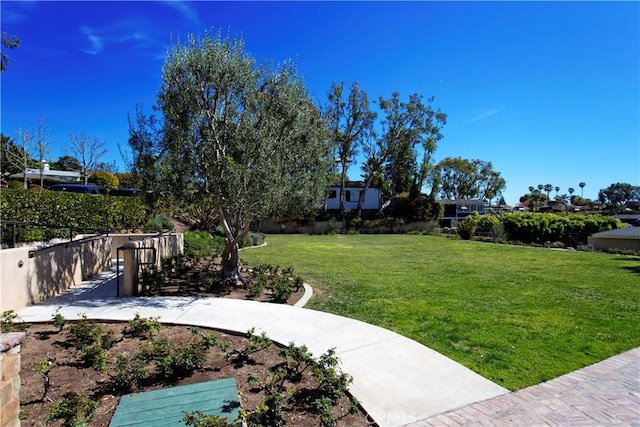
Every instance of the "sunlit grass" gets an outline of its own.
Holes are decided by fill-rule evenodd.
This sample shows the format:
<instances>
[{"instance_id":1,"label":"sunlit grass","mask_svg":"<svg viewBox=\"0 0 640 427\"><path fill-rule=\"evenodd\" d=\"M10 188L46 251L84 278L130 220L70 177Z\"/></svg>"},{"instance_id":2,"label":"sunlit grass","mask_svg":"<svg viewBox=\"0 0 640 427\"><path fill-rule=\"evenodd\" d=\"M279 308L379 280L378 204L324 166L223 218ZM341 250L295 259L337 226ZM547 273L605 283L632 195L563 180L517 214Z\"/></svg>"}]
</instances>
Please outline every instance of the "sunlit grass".
<instances>
[{"instance_id":1,"label":"sunlit grass","mask_svg":"<svg viewBox=\"0 0 640 427\"><path fill-rule=\"evenodd\" d=\"M250 264L270 263L293 268L311 283L316 293L307 307L355 318L396 331L450 357L488 378L510 389L517 389L542 382L640 345L640 259L607 254L563 251L454 240L432 236L386 235L324 236L268 235L266 248L242 252L241 258Z\"/></svg>"}]
</instances>

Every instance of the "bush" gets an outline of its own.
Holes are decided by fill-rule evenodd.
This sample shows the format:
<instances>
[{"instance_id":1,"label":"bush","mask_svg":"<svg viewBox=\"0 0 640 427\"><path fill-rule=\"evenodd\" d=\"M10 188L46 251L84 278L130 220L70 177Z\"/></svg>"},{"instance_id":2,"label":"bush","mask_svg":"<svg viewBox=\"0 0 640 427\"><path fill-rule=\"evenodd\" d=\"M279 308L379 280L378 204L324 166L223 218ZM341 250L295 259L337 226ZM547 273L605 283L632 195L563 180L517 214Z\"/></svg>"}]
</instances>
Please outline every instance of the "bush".
<instances>
[{"instance_id":1,"label":"bush","mask_svg":"<svg viewBox=\"0 0 640 427\"><path fill-rule=\"evenodd\" d=\"M145 232L153 232L165 230L170 229L174 229L175 225L169 216L165 214L156 214L155 216L149 219L145 225Z\"/></svg>"},{"instance_id":2,"label":"bush","mask_svg":"<svg viewBox=\"0 0 640 427\"><path fill-rule=\"evenodd\" d=\"M188 232L184 233L184 255L198 262L203 258L222 254L225 246L225 242L223 236L218 236L212 237L208 232L200 231Z\"/></svg>"},{"instance_id":3,"label":"bush","mask_svg":"<svg viewBox=\"0 0 640 427\"><path fill-rule=\"evenodd\" d=\"M52 423L59 420L63 420L64 427L81 427L87 425L94 417L98 402L84 395L78 395L74 393L67 393L63 399L51 406L48 410L46 419L47 423Z\"/></svg>"},{"instance_id":4,"label":"bush","mask_svg":"<svg viewBox=\"0 0 640 427\"><path fill-rule=\"evenodd\" d=\"M120 183L118 177L114 174L109 172L103 171L95 171L88 180L92 183L103 186L107 191L118 187Z\"/></svg>"},{"instance_id":5,"label":"bush","mask_svg":"<svg viewBox=\"0 0 640 427\"><path fill-rule=\"evenodd\" d=\"M59 230L29 229L17 230L18 241L33 241L48 240L54 237L68 237L68 228L139 228L144 224L147 217L145 206L142 199L137 197L121 197L53 191L34 192L21 189L0 189L0 210L4 220L66 227L66 230ZM13 236L3 227L2 239L6 241Z\"/></svg>"},{"instance_id":6,"label":"bush","mask_svg":"<svg viewBox=\"0 0 640 427\"><path fill-rule=\"evenodd\" d=\"M476 227L476 221L470 215L464 219L460 221L458 221L457 226L458 234L462 240L472 240L475 233Z\"/></svg>"}]
</instances>

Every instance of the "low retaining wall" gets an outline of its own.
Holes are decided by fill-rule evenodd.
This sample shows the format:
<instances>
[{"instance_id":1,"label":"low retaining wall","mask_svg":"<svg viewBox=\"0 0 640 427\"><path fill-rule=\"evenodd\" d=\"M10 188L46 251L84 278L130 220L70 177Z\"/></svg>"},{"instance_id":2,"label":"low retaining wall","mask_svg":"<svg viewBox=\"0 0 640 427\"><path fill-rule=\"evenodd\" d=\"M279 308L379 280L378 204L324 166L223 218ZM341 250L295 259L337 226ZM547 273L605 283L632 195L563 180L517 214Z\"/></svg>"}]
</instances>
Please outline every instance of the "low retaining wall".
<instances>
[{"instance_id":1,"label":"low retaining wall","mask_svg":"<svg viewBox=\"0 0 640 427\"><path fill-rule=\"evenodd\" d=\"M156 234L114 234L116 235L89 237L78 236L79 240L71 241L40 249L41 246L33 245L0 250L0 313L9 310L17 311L29 305L35 304L57 295L61 292L111 267L111 261L117 257L117 249L124 246L133 245L137 247L156 247L157 258L156 263L160 267L161 258L175 255L183 252L183 234L160 235ZM125 273L129 270L129 286L133 289L133 283L137 283L138 262L149 261L145 258L133 258L125 262ZM125 256L125 252L121 252L119 256ZM152 256L150 251L146 256Z\"/></svg>"},{"instance_id":2,"label":"low retaining wall","mask_svg":"<svg viewBox=\"0 0 640 427\"><path fill-rule=\"evenodd\" d=\"M111 238L107 236L99 236L78 241L72 241L51 247L39 249L35 246L6 249L0 250L0 312L11 310L17 311L31 304L37 303L52 297L78 283L106 269L111 267Z\"/></svg>"}]
</instances>

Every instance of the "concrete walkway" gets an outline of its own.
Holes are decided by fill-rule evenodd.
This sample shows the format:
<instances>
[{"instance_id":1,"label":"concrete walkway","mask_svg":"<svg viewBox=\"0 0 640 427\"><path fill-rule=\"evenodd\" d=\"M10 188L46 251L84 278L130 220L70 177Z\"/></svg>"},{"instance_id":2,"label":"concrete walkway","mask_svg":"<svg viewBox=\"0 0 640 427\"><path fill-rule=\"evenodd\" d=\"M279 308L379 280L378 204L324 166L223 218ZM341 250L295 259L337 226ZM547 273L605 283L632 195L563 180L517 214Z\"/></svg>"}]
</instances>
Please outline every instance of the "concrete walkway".
<instances>
[{"instance_id":1,"label":"concrete walkway","mask_svg":"<svg viewBox=\"0 0 640 427\"><path fill-rule=\"evenodd\" d=\"M255 327L257 333L265 332L273 341L286 345L292 342L306 345L316 357L334 347L343 371L354 377L350 390L370 416L379 426L400 426L503 394L509 391L446 357L418 343L393 332L356 320L304 308L234 299L182 297L152 297L116 298L115 270L102 274L44 303L28 307L18 312L20 319L26 322L50 321L57 308L61 306L60 313L68 319L79 319L83 314L92 319L128 321L138 313L145 317L160 317L161 322L215 328L221 330L243 332Z\"/></svg>"},{"instance_id":2,"label":"concrete walkway","mask_svg":"<svg viewBox=\"0 0 640 427\"><path fill-rule=\"evenodd\" d=\"M512 393L446 357L416 342L384 329L352 319L298 307L233 299L184 297L116 298L115 270L104 273L44 303L25 308L17 313L24 322L50 321L57 307L67 319L79 319L82 315L99 320L130 320L137 312L146 317L160 317L161 322L208 327L229 331L244 332L254 327L280 344L305 344L316 357L334 347L343 370L353 376L351 391L371 417L380 426L472 425L477 426L516 425L621 425L640 426L640 348L548 382Z\"/></svg>"}]
</instances>

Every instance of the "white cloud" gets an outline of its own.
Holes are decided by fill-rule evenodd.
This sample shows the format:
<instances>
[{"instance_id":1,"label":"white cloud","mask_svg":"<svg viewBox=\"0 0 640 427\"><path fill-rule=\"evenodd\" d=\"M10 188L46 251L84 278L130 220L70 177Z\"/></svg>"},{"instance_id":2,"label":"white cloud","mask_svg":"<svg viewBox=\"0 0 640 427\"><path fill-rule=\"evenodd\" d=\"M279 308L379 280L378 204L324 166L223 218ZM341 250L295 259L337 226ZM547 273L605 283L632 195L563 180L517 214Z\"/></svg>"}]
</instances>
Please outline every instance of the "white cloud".
<instances>
[{"instance_id":1,"label":"white cloud","mask_svg":"<svg viewBox=\"0 0 640 427\"><path fill-rule=\"evenodd\" d=\"M164 1L163 3L174 8L180 12L185 18L194 24L200 25L198 15L194 8L180 0L170 0L168 1Z\"/></svg>"},{"instance_id":2,"label":"white cloud","mask_svg":"<svg viewBox=\"0 0 640 427\"><path fill-rule=\"evenodd\" d=\"M467 120L467 123L475 122L483 120L495 115L501 111L500 107L497 109L492 109L486 110Z\"/></svg>"},{"instance_id":3,"label":"white cloud","mask_svg":"<svg viewBox=\"0 0 640 427\"><path fill-rule=\"evenodd\" d=\"M87 38L91 46L89 49L83 49L83 51L89 54L95 55L99 53L103 50L104 46L104 38L99 36L94 33L97 31L88 27L81 27L80 29Z\"/></svg>"}]
</instances>

